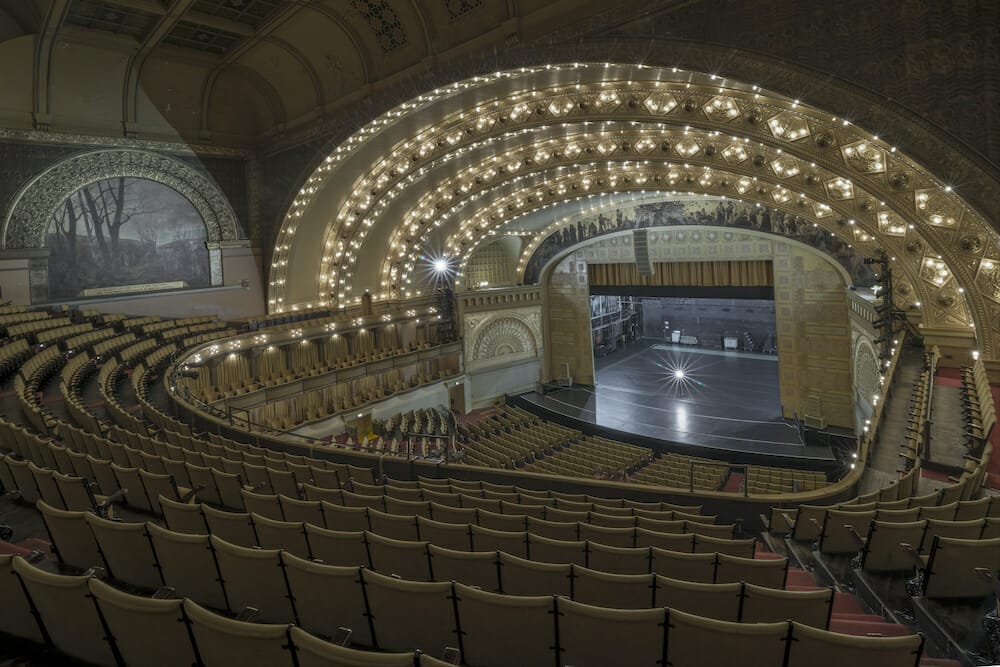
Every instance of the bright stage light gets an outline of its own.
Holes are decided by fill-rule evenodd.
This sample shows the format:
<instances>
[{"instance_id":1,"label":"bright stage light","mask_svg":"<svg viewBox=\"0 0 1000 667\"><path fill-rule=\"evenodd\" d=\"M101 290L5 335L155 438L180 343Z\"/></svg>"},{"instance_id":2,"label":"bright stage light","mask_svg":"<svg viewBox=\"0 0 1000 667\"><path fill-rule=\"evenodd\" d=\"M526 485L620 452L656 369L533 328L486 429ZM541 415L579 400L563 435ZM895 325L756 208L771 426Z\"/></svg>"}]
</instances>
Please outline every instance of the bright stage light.
<instances>
[{"instance_id":1,"label":"bright stage light","mask_svg":"<svg viewBox=\"0 0 1000 667\"><path fill-rule=\"evenodd\" d=\"M433 261L433 268L436 273L445 273L449 268L449 264L446 258L438 258Z\"/></svg>"},{"instance_id":2,"label":"bright stage light","mask_svg":"<svg viewBox=\"0 0 1000 667\"><path fill-rule=\"evenodd\" d=\"M682 369L677 368L673 372L674 379L675 378L679 380L684 379L685 375L685 371Z\"/></svg>"}]
</instances>

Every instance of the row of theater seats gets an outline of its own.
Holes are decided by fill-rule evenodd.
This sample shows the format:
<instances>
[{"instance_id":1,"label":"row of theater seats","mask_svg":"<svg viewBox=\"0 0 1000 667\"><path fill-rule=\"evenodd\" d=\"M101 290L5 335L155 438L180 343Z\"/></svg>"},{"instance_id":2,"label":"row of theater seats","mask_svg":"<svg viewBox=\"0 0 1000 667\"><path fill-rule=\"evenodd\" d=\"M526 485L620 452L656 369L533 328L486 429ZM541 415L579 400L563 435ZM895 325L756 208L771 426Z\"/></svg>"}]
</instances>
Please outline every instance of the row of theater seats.
<instances>
[{"instance_id":1,"label":"row of theater seats","mask_svg":"<svg viewBox=\"0 0 1000 667\"><path fill-rule=\"evenodd\" d=\"M584 436L581 432L542 420L534 415L514 406L502 406L496 412L477 423L459 425L461 462L490 467L516 468L531 472L592 479L598 477L622 479L625 473L639 467L652 458L652 452L646 448L594 436Z\"/></svg>"},{"instance_id":2,"label":"row of theater seats","mask_svg":"<svg viewBox=\"0 0 1000 667\"><path fill-rule=\"evenodd\" d=\"M207 324L217 324L217 318L212 315L206 315L202 316L195 316L184 318L154 321L141 325L142 334L149 335L183 327L201 327Z\"/></svg>"},{"instance_id":3,"label":"row of theater seats","mask_svg":"<svg viewBox=\"0 0 1000 667\"><path fill-rule=\"evenodd\" d=\"M669 453L657 459L641 470L633 477L636 482L696 490L720 490L728 478L729 468L727 464L715 460L682 455L674 453Z\"/></svg>"},{"instance_id":4,"label":"row of theater seats","mask_svg":"<svg viewBox=\"0 0 1000 667\"><path fill-rule=\"evenodd\" d=\"M439 541L397 539L367 530L335 530L308 523L270 519L259 515L224 512L203 504L174 503L165 499L167 530L152 522L124 522L107 519L91 512L54 509L42 500L36 503L51 538L54 551L63 566L80 569L105 565L120 582L145 589L161 586L159 571L171 552L153 553L156 541L150 542L151 531L175 544L175 550L198 541L186 538L209 535L232 547L279 550L301 558L341 566L361 566L412 581L457 580L505 593L526 592L524 585L512 586L516 580L495 567L498 555L534 566L551 575L538 581L561 583L555 589L533 588L535 594L561 593L572 565L605 575L639 575L658 574L697 583L718 584L743 582L770 589L784 590L789 562L783 558L753 558L718 552L691 552L657 548L634 550L507 533L467 526L461 531L438 531L433 534ZM649 607L648 596L640 606Z\"/></svg>"},{"instance_id":5,"label":"row of theater seats","mask_svg":"<svg viewBox=\"0 0 1000 667\"><path fill-rule=\"evenodd\" d=\"M37 333L34 337L36 344L45 345L67 338L87 333L93 331L93 323L89 323L71 324L49 328L43 331Z\"/></svg>"},{"instance_id":6,"label":"row of theater seats","mask_svg":"<svg viewBox=\"0 0 1000 667\"><path fill-rule=\"evenodd\" d=\"M767 522L770 533L786 535L789 541L814 545L817 553L827 556L852 555L851 565L866 574L918 573L911 587L913 594L937 599L958 598L988 598L994 595L995 580L1000 576L1000 496L978 497L991 451L988 445L973 469L966 472L957 482L925 495L904 495L918 490L914 482L898 485L830 507L800 505L794 513L774 507ZM907 481L920 474L918 466L903 476Z\"/></svg>"},{"instance_id":7,"label":"row of theater seats","mask_svg":"<svg viewBox=\"0 0 1000 667\"><path fill-rule=\"evenodd\" d=\"M444 407L432 408L411 410L405 413L397 413L384 420L374 420L372 427L374 434L386 440L404 438L412 434L421 434L445 436L449 434L449 416ZM369 434L360 434L354 433L359 440Z\"/></svg>"},{"instance_id":8,"label":"row of theater seats","mask_svg":"<svg viewBox=\"0 0 1000 667\"><path fill-rule=\"evenodd\" d=\"M332 384L320 389L308 391L280 401L272 401L250 410L251 421L276 430L286 430L339 413L355 411L375 402L381 401L394 395L436 382L457 374L457 369L445 367L438 358L416 362L411 367L399 367Z\"/></svg>"},{"instance_id":9,"label":"row of theater seats","mask_svg":"<svg viewBox=\"0 0 1000 667\"><path fill-rule=\"evenodd\" d=\"M433 567L446 569L444 581L410 581L372 570L414 572L412 554L395 552L393 542L365 534L375 568L337 566L305 559L277 548L253 549L227 543L214 535L182 535L151 524L123 524L85 515L64 519L48 509L45 520L60 523L64 541L74 528L90 531L93 542L86 543L86 532L77 532L77 539L119 584L134 580L136 588L149 590L165 585L205 606L234 614L253 608L255 617L264 622L290 623L327 638L349 629L356 643L385 650L412 650L415 646L435 656L456 645L468 666L507 665L517 656L526 664L543 664L553 658L547 646L532 639L541 618L549 619L544 636L551 641L552 613L558 614L559 634L566 630L572 636L583 629L573 620L572 610L587 612L599 620L589 632L606 625L598 643L612 643L599 652L601 663L561 661L557 664L620 664L602 661L614 655L627 656L628 664L655 665L692 631L701 632L701 639L730 640L754 652L780 639L780 651L755 653L755 664L785 664L786 651L801 642L817 643L845 660L855 650L869 659L877 655L883 664L912 665L923 641L919 638L855 638L825 631L833 599L831 590L804 593L776 590L744 583L704 584L653 575L625 576L592 571L578 565L546 565L500 553L463 553L425 546L433 556ZM734 653L691 649L667 654L671 664L699 664ZM487 651L478 643L497 636L516 639L517 649ZM518 621L533 626L510 635ZM482 616L465 614L472 602ZM652 625L650 612L655 612L662 623ZM684 606L709 616L686 614ZM474 587L460 583L463 579L480 582ZM652 628L660 628L654 638L647 636Z\"/></svg>"},{"instance_id":10,"label":"row of theater seats","mask_svg":"<svg viewBox=\"0 0 1000 667\"><path fill-rule=\"evenodd\" d=\"M619 554L615 554L619 556L620 556L620 552ZM617 559L618 558L614 559L617 560Z\"/></svg>"},{"instance_id":11,"label":"row of theater seats","mask_svg":"<svg viewBox=\"0 0 1000 667\"><path fill-rule=\"evenodd\" d=\"M908 470L915 465L924 451L926 441L929 435L931 408L933 393L933 381L941 355L936 345L932 350L923 354L923 364L919 375L912 388L905 436L899 447L899 455L904 461L904 468Z\"/></svg>"},{"instance_id":12,"label":"row of theater seats","mask_svg":"<svg viewBox=\"0 0 1000 667\"><path fill-rule=\"evenodd\" d=\"M984 365L981 359L976 359L972 367L962 370L963 408L968 425L966 433L969 441L970 449L985 445L996 424L996 407Z\"/></svg>"},{"instance_id":13,"label":"row of theater seats","mask_svg":"<svg viewBox=\"0 0 1000 667\"><path fill-rule=\"evenodd\" d=\"M134 595L114 588L91 573L74 576L52 573L34 566L19 555L0 555L0 589L4 602L0 616L0 630L10 636L51 646L86 664L113 667L131 667L193 665L220 667L236 664L246 667L431 667L452 664L414 653L380 654L355 650L326 641L292 625L265 625L227 618L186 599Z\"/></svg>"},{"instance_id":14,"label":"row of theater seats","mask_svg":"<svg viewBox=\"0 0 1000 667\"><path fill-rule=\"evenodd\" d=\"M77 335L65 338L64 343L68 352L73 352L80 348L84 348L89 349L98 343L107 339L112 338L118 333L111 327L96 329Z\"/></svg>"},{"instance_id":15,"label":"row of theater seats","mask_svg":"<svg viewBox=\"0 0 1000 667\"><path fill-rule=\"evenodd\" d=\"M551 521L532 516L491 513L485 510L452 508L429 503L422 514L393 514L371 507L354 507L323 500L302 500L288 496L252 493L242 489L238 492L242 509L261 510L259 516L269 520L283 520L287 513L302 521L307 519L318 526L336 530L370 530L396 539L427 540L433 535L450 546L477 549L490 540L526 544L534 537L625 548L643 548L651 546L690 553L720 552L749 558L753 556L755 540L732 539L733 526L720 526L689 520L659 520L635 517L633 527L605 526L600 523ZM15 491L27 502L43 500L53 507L77 511L97 509L105 505L107 497L94 494L86 478L41 468L30 461L20 461L7 454L0 462L0 479L7 491ZM192 497L191 489L178 489L169 476L149 473L142 469L120 467L112 463L108 467L112 482L105 481L105 473L97 473L104 485L114 484L113 496L124 496L129 507L177 521L182 496ZM252 526L249 513L235 511L227 518ZM593 513L587 517L597 522L624 518L609 516L602 520L599 514ZM201 512L200 506L184 504L184 510Z\"/></svg>"},{"instance_id":16,"label":"row of theater seats","mask_svg":"<svg viewBox=\"0 0 1000 667\"><path fill-rule=\"evenodd\" d=\"M404 355L419 349L429 349L431 344L404 346L393 340L386 339L376 342L376 332L366 331L355 334L314 340L304 340L293 345L271 346L259 352L252 358L240 353L227 357L216 366L214 377L207 372L183 382L184 386L195 396L208 402L257 390L263 386L274 386L312 376Z\"/></svg>"},{"instance_id":17,"label":"row of theater seats","mask_svg":"<svg viewBox=\"0 0 1000 667\"><path fill-rule=\"evenodd\" d=\"M623 479L626 474L652 459L653 455L649 449L602 438L580 434L578 439L529 464L524 469L528 471L545 473L568 477Z\"/></svg>"},{"instance_id":18,"label":"row of theater seats","mask_svg":"<svg viewBox=\"0 0 1000 667\"><path fill-rule=\"evenodd\" d=\"M93 437L71 427L65 429L68 437L64 446L32 436L16 437L0 446L17 454L22 460L8 457L6 466L20 468L31 463L39 468L84 477L105 495L113 495L124 489L130 489L131 494L126 496L126 503L144 511L157 512L156 498L161 492L171 498L179 498L194 489L204 498L212 502L242 507L241 492L246 478L258 489L264 488L297 497L302 484L298 479L329 484L331 488L339 488L341 474L353 474L348 466L318 461L322 468L288 459L265 459L262 465L182 449L182 459L167 458L99 437ZM371 477L371 469L358 469L358 473Z\"/></svg>"},{"instance_id":19,"label":"row of theater seats","mask_svg":"<svg viewBox=\"0 0 1000 667\"><path fill-rule=\"evenodd\" d=\"M744 482L747 492L753 494L797 493L819 489L829 485L825 473L810 471L752 465L747 467L747 476Z\"/></svg>"},{"instance_id":20,"label":"row of theater seats","mask_svg":"<svg viewBox=\"0 0 1000 667\"><path fill-rule=\"evenodd\" d=\"M545 506L541 516L517 513L521 506L501 502L502 514L483 509L444 505L431 501L400 500L389 496L384 497L384 508L356 504L367 500L363 497L348 498L348 492L336 493L323 490L323 495L333 499L303 500L279 494L267 494L243 490L243 510L276 519L306 521L330 528L354 530L369 530L401 539L421 539L421 520L442 529L449 528L449 524L472 525L503 531L526 531L554 539L575 540L592 539L596 542L626 546L638 539L629 532L639 528L650 533L697 534L702 536L731 539L735 534L735 524L719 525L711 523L713 517L694 516L690 518L659 519L646 516L624 516L595 512L572 512ZM401 534L390 533L388 527L380 529L378 525L389 525L396 523ZM667 510L663 515L674 517L691 516ZM315 496L311 486L306 495Z\"/></svg>"},{"instance_id":21,"label":"row of theater seats","mask_svg":"<svg viewBox=\"0 0 1000 667\"><path fill-rule=\"evenodd\" d=\"M616 548L612 547L595 547L597 552L601 552L603 548L603 550L610 553L614 554L613 557L607 558L608 561L612 563L616 562L620 562L622 557L625 557L626 560L631 560L628 558L631 554L626 553L624 550L620 551L612 551ZM348 499L353 501L358 496L364 496L369 498L373 498L376 496L367 496L364 494L355 493L354 491L344 491L343 489L338 489L346 503ZM275 525L276 520L272 519L269 528L273 531L280 531L280 534L286 535L290 534L288 526L282 525ZM362 533L363 538L367 540L369 544L379 542L379 538L375 535L369 532L370 533ZM260 526L264 526L267 520L263 517L256 517L256 523L253 524L254 530L260 530ZM613 648L609 649L614 651L616 655L620 655L622 642L617 640L613 642ZM198 507L197 510L198 511L205 515L210 514L213 510L210 508L202 507ZM479 500L486 500L495 501L499 503L507 503L510 501L499 499L493 498L489 499L483 498L479 498ZM711 554L701 554L703 555L707 555L713 559L713 563L718 563L720 556L715 555ZM368 510L364 510L368 517L369 522L371 521L372 511L377 512L378 510L367 509ZM383 490L382 502L386 502L386 499L391 496L386 496L386 491ZM702 556L698 554L694 554L687 553L683 554L678 555L691 557L692 556ZM508 664L506 659L507 655L501 653L496 654L504 658L504 664ZM420 559L407 558L406 561L408 563L416 561L419 562ZM246 489L241 489L242 493L240 494L245 497L246 495ZM484 496L487 490L480 486L480 488ZM242 516L237 517L229 517L231 518L235 518L236 521L242 520ZM539 540L535 544L543 544L540 540L545 538L535 538ZM674 646L675 642L671 639L669 643L670 646ZM588 552L584 552L584 558L589 558ZM558 647L559 645L559 641L557 638L554 645ZM504 505L500 505L498 509L502 510L506 507ZM382 544L387 542L386 538L381 538ZM664 613L668 613L679 614L682 612L663 612ZM429 545L425 545L425 551L430 548ZM884 646L888 646L884 643L880 643L877 645ZM913 659L913 655L909 656L910 661L911 663ZM405 500L401 502L414 502L411 500ZM528 503L515 503L518 504L528 505ZM495 562L493 566L494 572L496 569ZM348 492L354 495L352 496L347 496ZM496 554L492 554L493 558L497 558ZM498 493L502 493L505 491L494 491ZM386 517L377 517L377 519L383 519ZM637 561L632 565L637 567ZM253 521L254 517L250 516L250 520ZM250 551L260 551L262 550L257 549L256 549ZM528 664L532 664L530 660L527 660ZM367 490L362 487L358 487L362 490ZM480 508L474 508L478 512ZM423 525L429 525L425 521ZM516 556L510 556L507 558L513 558ZM519 494L518 500L522 499ZM543 513L548 510L542 509ZM417 520L414 515L414 521L418 521ZM420 544L416 543L419 549ZM671 632L674 631L671 629L667 629ZM661 610L656 610L654 611L662 612ZM550 639L550 644L554 641ZM558 501L560 499L556 498L554 499ZM458 502L464 502L464 499ZM570 502L578 502L576 501L567 501ZM414 544L412 543L403 543L406 544ZM613 663L604 663L607 664L615 664ZM592 510L595 508L591 507L590 509ZM304 526L302 530L306 530ZM472 530L471 526L468 530ZM662 650L662 642L660 647ZM714 568L718 565L713 565ZM558 612L561 613L561 608ZM622 507L624 510L624 503ZM509 490L513 492L513 489ZM167 501L168 504L171 501ZM369 502L368 500L363 502ZM483 511L489 511L488 509ZM453 594L452 597L456 597ZM783 661L787 663L787 660ZM307 487L302 487L307 489ZM607 621L602 621L603 623ZM551 654L549 656L551 659ZM610 514L613 515L613 512ZM569 604L569 601L566 602ZM291 557L289 554L289 558ZM787 624L785 624L787 628Z\"/></svg>"},{"instance_id":22,"label":"row of theater seats","mask_svg":"<svg viewBox=\"0 0 1000 667\"><path fill-rule=\"evenodd\" d=\"M631 547L650 545L693 552L716 551L752 555L753 541L731 539L735 527L711 525L712 518L677 512L622 508L646 515L616 516L614 508L601 508L610 513L589 512L584 515L591 521L553 521L544 517L580 519L579 513L541 505L517 505L503 500L456 496L459 503L487 505L498 512L473 507L465 508L329 489L307 486L307 495L324 500L300 501L297 495L285 497L287 503L298 500L300 512L315 511L314 516L328 516L319 525L341 529L357 529L361 520L366 528L392 530L393 536L421 539L416 516L425 517L440 528L466 535L469 525L502 531L538 530L541 536L590 541L613 546ZM175 501L192 494L192 488L176 485L177 474L146 471L157 458L119 445L125 452L138 454L133 468L85 456L85 467L66 450L49 442L30 447L32 456L44 463L91 473L106 496L125 493L125 502L136 509L160 515L165 511L159 496ZM43 499L58 508L87 509L102 503L101 497L88 498L81 493L88 488L87 477L68 475L7 455L0 464L0 476L8 490L17 490L26 501ZM183 463L183 470L198 495L210 497L204 490L214 483L215 490L224 490L212 502L238 509L261 509L264 516L275 516L280 494L251 493L241 486L237 476ZM77 504L68 505L66 486L81 489L71 494ZM297 491L293 475L288 476L290 491ZM386 509L397 509L401 514L389 514ZM532 498L532 503L546 500Z\"/></svg>"},{"instance_id":23,"label":"row of theater seats","mask_svg":"<svg viewBox=\"0 0 1000 667\"><path fill-rule=\"evenodd\" d=\"M730 465L716 460L671 453L656 458L648 448L588 435L547 422L515 406L504 406L495 414L476 424L459 426L464 454L462 462L490 467L502 467L562 476L619 480L689 490L722 490L729 476ZM828 485L825 474L772 467L749 466L749 493L791 493L814 490Z\"/></svg>"},{"instance_id":24,"label":"row of theater seats","mask_svg":"<svg viewBox=\"0 0 1000 667\"><path fill-rule=\"evenodd\" d=\"M5 377L20 369L25 360L34 353L25 339L19 339L7 343L0 347L0 374Z\"/></svg>"},{"instance_id":25,"label":"row of theater seats","mask_svg":"<svg viewBox=\"0 0 1000 667\"><path fill-rule=\"evenodd\" d=\"M71 326L72 320L68 317L45 317L15 324L8 324L5 328L4 336L8 338L25 337L33 340L39 335L51 329Z\"/></svg>"}]
</instances>

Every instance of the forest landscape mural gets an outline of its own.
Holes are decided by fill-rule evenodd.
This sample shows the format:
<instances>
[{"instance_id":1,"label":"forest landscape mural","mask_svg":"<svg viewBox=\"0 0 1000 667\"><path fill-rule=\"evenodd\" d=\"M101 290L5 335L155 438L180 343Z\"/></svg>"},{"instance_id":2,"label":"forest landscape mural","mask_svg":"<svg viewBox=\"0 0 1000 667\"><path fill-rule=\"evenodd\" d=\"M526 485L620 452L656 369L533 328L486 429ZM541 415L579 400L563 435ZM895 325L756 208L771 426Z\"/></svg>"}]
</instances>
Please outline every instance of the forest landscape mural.
<instances>
[{"instance_id":1,"label":"forest landscape mural","mask_svg":"<svg viewBox=\"0 0 1000 667\"><path fill-rule=\"evenodd\" d=\"M137 291L153 284L183 282L185 288L210 286L209 254L205 245L207 234L203 220L193 205L178 192L158 182L139 178L120 177L101 180L83 187L64 200L52 217L47 234L47 244L50 251L48 265L48 299L79 297L86 289L131 286Z\"/></svg>"}]
</instances>

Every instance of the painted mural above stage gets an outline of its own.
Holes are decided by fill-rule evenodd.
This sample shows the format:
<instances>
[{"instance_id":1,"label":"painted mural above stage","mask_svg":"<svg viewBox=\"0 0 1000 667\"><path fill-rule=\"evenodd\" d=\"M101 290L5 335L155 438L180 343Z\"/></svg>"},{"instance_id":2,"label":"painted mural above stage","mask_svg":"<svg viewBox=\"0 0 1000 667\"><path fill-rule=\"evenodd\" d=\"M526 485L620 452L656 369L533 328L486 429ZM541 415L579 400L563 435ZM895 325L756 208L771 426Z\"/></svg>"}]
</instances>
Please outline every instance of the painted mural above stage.
<instances>
[{"instance_id":1,"label":"painted mural above stage","mask_svg":"<svg viewBox=\"0 0 1000 667\"><path fill-rule=\"evenodd\" d=\"M174 189L152 180L128 177L117 177L97 181L79 189L64 200L51 218L46 237L48 250L48 296L50 300L169 289L204 287L211 285L209 253L206 247L207 233L204 221L191 202Z\"/></svg>"},{"instance_id":2,"label":"painted mural above stage","mask_svg":"<svg viewBox=\"0 0 1000 667\"><path fill-rule=\"evenodd\" d=\"M536 283L545 264L560 252L578 243L621 231L642 228L689 225L708 225L746 229L769 233L802 242L829 255L840 263L849 274L855 287L870 287L876 283L872 267L864 264L862 256L854 251L847 242L801 217L792 215L780 209L774 209L732 200L682 200L639 204L602 212L594 216L583 218L548 231L548 235L534 251L526 265L523 284Z\"/></svg>"}]
</instances>

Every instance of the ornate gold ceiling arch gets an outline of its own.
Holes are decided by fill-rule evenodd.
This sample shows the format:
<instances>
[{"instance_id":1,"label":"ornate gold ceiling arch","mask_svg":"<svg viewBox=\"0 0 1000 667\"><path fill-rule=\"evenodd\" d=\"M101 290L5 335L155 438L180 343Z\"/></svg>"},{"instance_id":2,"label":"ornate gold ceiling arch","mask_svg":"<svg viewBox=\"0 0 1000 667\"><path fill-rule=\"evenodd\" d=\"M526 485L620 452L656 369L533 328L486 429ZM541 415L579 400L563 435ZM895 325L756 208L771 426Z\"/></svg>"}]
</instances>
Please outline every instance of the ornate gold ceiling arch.
<instances>
[{"instance_id":1,"label":"ornate gold ceiling arch","mask_svg":"<svg viewBox=\"0 0 1000 667\"><path fill-rule=\"evenodd\" d=\"M924 302L924 320L937 326L974 328L985 355L1000 359L1000 242L996 231L951 188L901 151L843 119L755 86L673 68L576 63L506 71L465 80L421 95L381 116L336 148L308 179L293 203L279 233L272 264L269 300L272 311L353 303L368 289L376 299L406 299L420 256L432 245L457 261L479 242L528 212L597 193L651 190L688 192L743 199L790 210L851 241L864 253L889 252L912 291L905 298ZM312 269L302 266L302 257L311 257Z\"/></svg>"}]
</instances>

